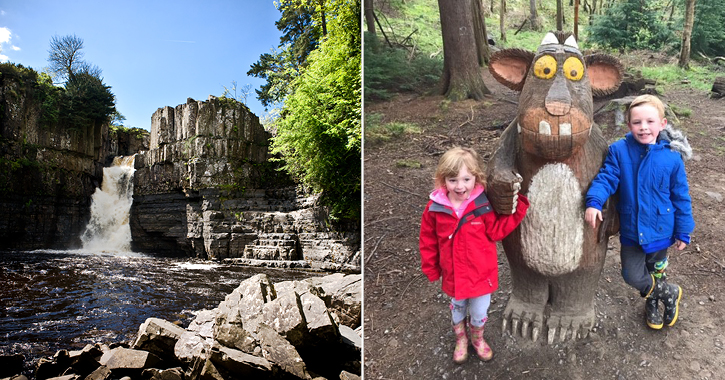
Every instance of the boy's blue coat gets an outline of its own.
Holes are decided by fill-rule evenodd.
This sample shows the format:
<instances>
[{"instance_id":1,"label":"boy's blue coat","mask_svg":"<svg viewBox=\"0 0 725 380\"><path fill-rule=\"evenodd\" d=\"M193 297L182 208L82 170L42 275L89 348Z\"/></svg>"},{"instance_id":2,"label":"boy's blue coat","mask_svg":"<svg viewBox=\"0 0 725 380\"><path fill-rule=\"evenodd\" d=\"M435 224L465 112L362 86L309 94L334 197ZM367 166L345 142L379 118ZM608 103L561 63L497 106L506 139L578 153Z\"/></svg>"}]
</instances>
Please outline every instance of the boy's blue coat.
<instances>
[{"instance_id":1,"label":"boy's blue coat","mask_svg":"<svg viewBox=\"0 0 725 380\"><path fill-rule=\"evenodd\" d=\"M620 231L621 237L643 245L674 237L689 243L689 235L694 229L695 224L692 216L691 201L683 159L679 153L671 150L669 141L661 139L654 145L642 145L635 140L631 133L627 133L624 139L611 144L603 166L589 188L586 198L586 206L601 209L608 197L619 190L619 201L617 208L620 215Z\"/></svg>"}]
</instances>

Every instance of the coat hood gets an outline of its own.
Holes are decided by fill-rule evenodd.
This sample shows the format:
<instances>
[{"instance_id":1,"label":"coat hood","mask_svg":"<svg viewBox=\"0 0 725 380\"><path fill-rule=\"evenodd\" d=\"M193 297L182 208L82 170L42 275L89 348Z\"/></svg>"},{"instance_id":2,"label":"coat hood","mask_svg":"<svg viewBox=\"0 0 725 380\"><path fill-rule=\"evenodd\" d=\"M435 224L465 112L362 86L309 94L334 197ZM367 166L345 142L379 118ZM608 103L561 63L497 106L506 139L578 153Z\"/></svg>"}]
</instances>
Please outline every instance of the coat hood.
<instances>
[{"instance_id":1,"label":"coat hood","mask_svg":"<svg viewBox=\"0 0 725 380\"><path fill-rule=\"evenodd\" d=\"M673 124L668 123L664 130L659 133L658 140L659 141L663 140L669 142L671 150L679 153L684 161L690 160L693 154L692 149L688 142L687 138L681 130L674 129Z\"/></svg>"}]
</instances>

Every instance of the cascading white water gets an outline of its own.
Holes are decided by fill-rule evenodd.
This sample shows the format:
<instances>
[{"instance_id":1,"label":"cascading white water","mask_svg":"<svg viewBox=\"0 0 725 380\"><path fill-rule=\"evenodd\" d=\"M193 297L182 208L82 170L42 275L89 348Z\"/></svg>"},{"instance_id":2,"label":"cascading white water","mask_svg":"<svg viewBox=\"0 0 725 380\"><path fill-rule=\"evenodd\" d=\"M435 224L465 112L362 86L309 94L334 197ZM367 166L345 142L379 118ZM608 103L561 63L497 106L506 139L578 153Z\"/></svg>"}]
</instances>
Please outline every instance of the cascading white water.
<instances>
[{"instance_id":1,"label":"cascading white water","mask_svg":"<svg viewBox=\"0 0 725 380\"><path fill-rule=\"evenodd\" d=\"M133 156L121 156L114 158L113 165L103 169L103 177L101 188L97 188L92 196L91 213L91 218L81 238L84 250L114 252L130 252L131 234L129 222L130 211L133 200L133 180L135 155Z\"/></svg>"}]
</instances>

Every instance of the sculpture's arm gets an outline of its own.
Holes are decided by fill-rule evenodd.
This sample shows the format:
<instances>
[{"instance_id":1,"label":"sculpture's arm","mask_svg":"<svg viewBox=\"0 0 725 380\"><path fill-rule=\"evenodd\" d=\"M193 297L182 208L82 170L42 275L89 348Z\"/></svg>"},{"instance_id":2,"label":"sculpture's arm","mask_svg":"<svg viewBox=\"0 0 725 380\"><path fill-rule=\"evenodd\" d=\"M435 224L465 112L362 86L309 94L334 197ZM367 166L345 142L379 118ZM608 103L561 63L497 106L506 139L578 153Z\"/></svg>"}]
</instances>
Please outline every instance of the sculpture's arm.
<instances>
[{"instance_id":1,"label":"sculpture's arm","mask_svg":"<svg viewBox=\"0 0 725 380\"><path fill-rule=\"evenodd\" d=\"M507 128L502 135L500 145L489 162L487 169L487 185L486 192L492 206L497 213L504 215L511 215L516 209L518 193L521 187L522 178L515 168L515 157L518 149L517 122L515 119Z\"/></svg>"}]
</instances>

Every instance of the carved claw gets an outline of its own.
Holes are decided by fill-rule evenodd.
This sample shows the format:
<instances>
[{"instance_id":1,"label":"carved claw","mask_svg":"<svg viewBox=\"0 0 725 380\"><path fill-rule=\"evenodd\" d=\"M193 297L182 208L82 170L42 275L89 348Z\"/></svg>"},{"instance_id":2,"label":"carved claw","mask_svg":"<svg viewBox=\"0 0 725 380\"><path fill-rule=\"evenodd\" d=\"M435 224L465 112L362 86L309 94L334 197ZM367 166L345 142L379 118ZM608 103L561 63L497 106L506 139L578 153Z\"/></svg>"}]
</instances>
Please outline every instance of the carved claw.
<instances>
[{"instance_id":1,"label":"carved claw","mask_svg":"<svg viewBox=\"0 0 725 380\"><path fill-rule=\"evenodd\" d=\"M520 191L523 180L522 176L516 172L512 171L496 172L488 178L488 185L487 194L495 211L501 214L509 215L515 213L518 197L518 192Z\"/></svg>"},{"instance_id":2,"label":"carved claw","mask_svg":"<svg viewBox=\"0 0 725 380\"><path fill-rule=\"evenodd\" d=\"M548 334L547 339L547 343L550 345L556 341L558 331L559 342L565 342L569 337L569 340L574 340L584 338L588 336L589 332L593 326L593 312L588 315L582 316L552 315L547 321Z\"/></svg>"},{"instance_id":3,"label":"carved claw","mask_svg":"<svg viewBox=\"0 0 725 380\"><path fill-rule=\"evenodd\" d=\"M512 296L508 303L503 316L503 332L507 331L508 326L511 326L511 334L514 335L520 334L522 337L527 338L531 337L533 341L537 340L543 323L543 317L544 305L537 305L529 304L519 301ZM531 327L531 335L528 334ZM519 325L521 328L519 331Z\"/></svg>"}]
</instances>

